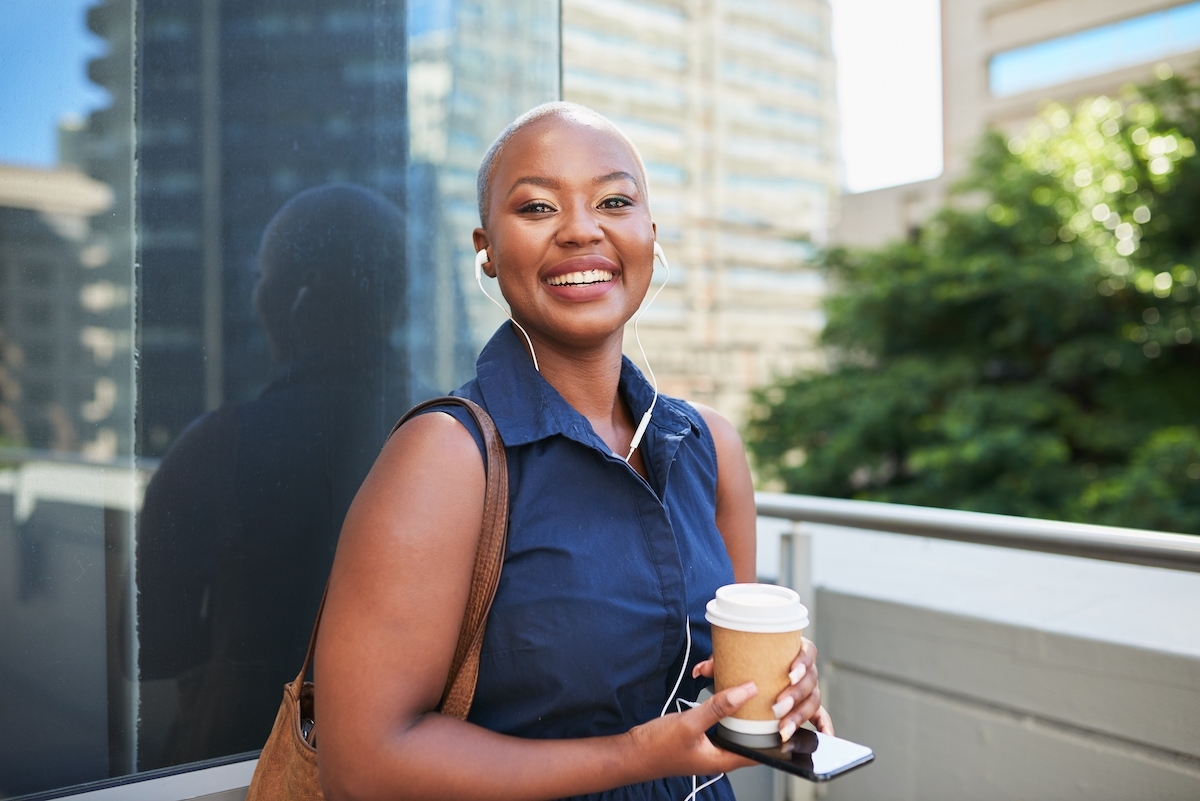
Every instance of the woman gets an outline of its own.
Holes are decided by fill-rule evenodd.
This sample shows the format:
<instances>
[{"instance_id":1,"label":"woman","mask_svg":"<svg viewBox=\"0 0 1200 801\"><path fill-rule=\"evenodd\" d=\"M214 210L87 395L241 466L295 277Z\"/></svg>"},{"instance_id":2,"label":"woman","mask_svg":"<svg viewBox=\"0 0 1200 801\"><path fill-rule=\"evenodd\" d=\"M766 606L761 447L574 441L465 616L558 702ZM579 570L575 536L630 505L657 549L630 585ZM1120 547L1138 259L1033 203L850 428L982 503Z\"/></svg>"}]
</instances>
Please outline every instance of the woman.
<instances>
[{"instance_id":1,"label":"woman","mask_svg":"<svg viewBox=\"0 0 1200 801\"><path fill-rule=\"evenodd\" d=\"M515 325L504 324L479 357L477 378L458 391L487 408L506 442L512 504L505 568L487 628L474 707L466 723L437 714L467 598L482 514L485 475L477 432L452 408L408 421L386 445L349 512L339 544L316 656L321 779L328 798L546 799L595 793L611 799L686 798L696 776L709 776L751 764L710 744L704 732L758 692L752 684L727 689L697 707L675 715L676 698L692 699L713 672L704 606L722 583L755 580L755 512L750 476L739 438L730 424L713 411L659 396L621 352L623 330L648 292L654 262L655 226L648 211L645 173L635 148L609 121L583 107L560 103L541 106L514 122L491 148L479 171L481 226L473 238L509 304ZM817 688L813 646L807 640L775 708L787 737L806 719L830 731ZM629 454L637 422L655 404L644 439ZM733 798L726 780L703 791L710 798Z\"/></svg>"}]
</instances>

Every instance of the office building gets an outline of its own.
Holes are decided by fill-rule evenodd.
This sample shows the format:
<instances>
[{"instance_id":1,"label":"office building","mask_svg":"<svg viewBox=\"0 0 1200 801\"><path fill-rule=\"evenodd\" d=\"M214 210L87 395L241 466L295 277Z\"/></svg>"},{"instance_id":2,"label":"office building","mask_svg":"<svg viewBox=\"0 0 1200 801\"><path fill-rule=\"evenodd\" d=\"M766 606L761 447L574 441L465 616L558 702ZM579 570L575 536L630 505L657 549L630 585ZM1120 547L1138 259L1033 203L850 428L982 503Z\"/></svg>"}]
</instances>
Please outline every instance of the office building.
<instances>
[{"instance_id":1,"label":"office building","mask_svg":"<svg viewBox=\"0 0 1200 801\"><path fill-rule=\"evenodd\" d=\"M990 127L1014 133L1028 123L1048 100L1070 105L1081 98L1100 95L1117 96L1126 85L1151 81L1161 63L1176 71L1194 69L1200 54L1200 3L1174 0L1038 0L1016 3L1005 0L942 0L943 175L936 179L844 196L833 238L841 244L870 247L903 237L941 207L953 182L963 175L982 134Z\"/></svg>"},{"instance_id":2,"label":"office building","mask_svg":"<svg viewBox=\"0 0 1200 801\"><path fill-rule=\"evenodd\" d=\"M408 112L411 156L409 200L410 258L422 268L410 272L413 291L409 306L408 351L417 395L448 391L474 376L475 357L506 315L481 293L475 282L472 233L479 224L476 197L476 177L481 155L510 122L526 110L559 97L558 17L556 0L500 4L483 0L439 0L410 4ZM491 296L501 297L495 282L486 278Z\"/></svg>"},{"instance_id":3,"label":"office building","mask_svg":"<svg viewBox=\"0 0 1200 801\"><path fill-rule=\"evenodd\" d=\"M96 323L121 302L123 291L102 274L107 257L106 244L94 229L92 218L112 207L111 190L71 166L49 169L0 164L0 444L110 459L116 452L115 431L106 423L116 407L116 385L108 370L116 357L117 333Z\"/></svg>"},{"instance_id":4,"label":"office building","mask_svg":"<svg viewBox=\"0 0 1200 801\"><path fill-rule=\"evenodd\" d=\"M637 143L646 163L658 236L672 267L667 286L641 320L641 337L662 391L711 404L739 423L744 420L750 391L779 375L821 363L814 342L824 323L820 307L825 282L811 261L815 246L824 244L837 186L836 113L829 5L823 0L746 0L720 3L691 0L592 2L563 0L563 98L590 106L615 121ZM643 362L629 326L625 352Z\"/></svg>"}]
</instances>

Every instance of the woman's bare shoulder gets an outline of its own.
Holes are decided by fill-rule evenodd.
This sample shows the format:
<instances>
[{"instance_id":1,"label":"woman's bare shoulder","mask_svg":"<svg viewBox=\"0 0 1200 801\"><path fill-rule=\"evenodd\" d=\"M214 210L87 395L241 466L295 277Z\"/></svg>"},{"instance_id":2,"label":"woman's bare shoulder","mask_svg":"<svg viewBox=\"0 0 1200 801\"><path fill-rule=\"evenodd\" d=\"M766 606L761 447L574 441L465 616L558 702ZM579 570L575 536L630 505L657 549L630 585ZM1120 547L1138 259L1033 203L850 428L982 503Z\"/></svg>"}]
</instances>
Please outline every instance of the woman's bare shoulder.
<instances>
[{"instance_id":1,"label":"woman's bare shoulder","mask_svg":"<svg viewBox=\"0 0 1200 801\"><path fill-rule=\"evenodd\" d=\"M744 458L744 452L741 438L735 426L721 413L709 406L695 401L685 401L700 415L710 432L719 456L724 452L733 450Z\"/></svg>"},{"instance_id":2,"label":"woman's bare shoulder","mask_svg":"<svg viewBox=\"0 0 1200 801\"><path fill-rule=\"evenodd\" d=\"M441 412L431 412L409 419L389 438L351 505L342 534L343 539L366 539L376 546L400 536L408 546L426 538L444 538L459 530L465 538L476 537L482 514L485 477L483 459L473 435L453 416Z\"/></svg>"}]
</instances>

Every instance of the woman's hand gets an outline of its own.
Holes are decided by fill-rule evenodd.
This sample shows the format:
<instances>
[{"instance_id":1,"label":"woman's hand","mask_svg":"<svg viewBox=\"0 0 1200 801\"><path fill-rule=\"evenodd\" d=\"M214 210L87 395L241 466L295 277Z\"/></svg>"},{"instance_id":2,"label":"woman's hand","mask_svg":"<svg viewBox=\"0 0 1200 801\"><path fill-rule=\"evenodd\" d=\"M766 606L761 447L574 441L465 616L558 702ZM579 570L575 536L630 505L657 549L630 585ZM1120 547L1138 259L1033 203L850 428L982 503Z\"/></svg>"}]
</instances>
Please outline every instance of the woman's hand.
<instances>
[{"instance_id":1,"label":"woman's hand","mask_svg":"<svg viewBox=\"0 0 1200 801\"><path fill-rule=\"evenodd\" d=\"M789 675L791 684L780 693L773 705L773 711L780 720L780 732L784 741L789 740L799 726L807 721L811 721L817 730L825 734L834 735L833 725L829 715L822 705L815 662L817 651L813 642L804 637L801 651L793 661ZM697 664L692 671L693 677L713 677L713 660L709 658Z\"/></svg>"},{"instance_id":2,"label":"woman's hand","mask_svg":"<svg viewBox=\"0 0 1200 801\"><path fill-rule=\"evenodd\" d=\"M647 766L646 773L654 775L710 776L757 764L751 760L717 747L706 736L707 731L723 718L732 715L759 692L753 681L722 691L698 706L679 713L668 714L631 729L628 735L633 740L632 753L640 757Z\"/></svg>"}]
</instances>

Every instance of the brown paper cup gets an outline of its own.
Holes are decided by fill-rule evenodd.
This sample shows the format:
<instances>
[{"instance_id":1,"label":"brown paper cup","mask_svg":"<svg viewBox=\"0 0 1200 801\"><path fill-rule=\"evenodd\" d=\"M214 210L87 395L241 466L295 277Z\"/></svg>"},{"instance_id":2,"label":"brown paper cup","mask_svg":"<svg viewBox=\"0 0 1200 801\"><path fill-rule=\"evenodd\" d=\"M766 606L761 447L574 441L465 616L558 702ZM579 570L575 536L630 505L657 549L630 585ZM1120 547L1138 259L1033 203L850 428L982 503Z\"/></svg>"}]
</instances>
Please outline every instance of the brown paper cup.
<instances>
[{"instance_id":1,"label":"brown paper cup","mask_svg":"<svg viewBox=\"0 0 1200 801\"><path fill-rule=\"evenodd\" d=\"M734 715L721 721L726 729L748 735L778 735L778 722L771 709L776 697L790 684L788 675L793 661L801 649L803 628L808 625L807 611L793 590L775 585L735 584L720 588L715 599L708 604L706 617L712 626L713 652L716 692L750 681L756 682L759 692Z\"/></svg>"}]
</instances>

